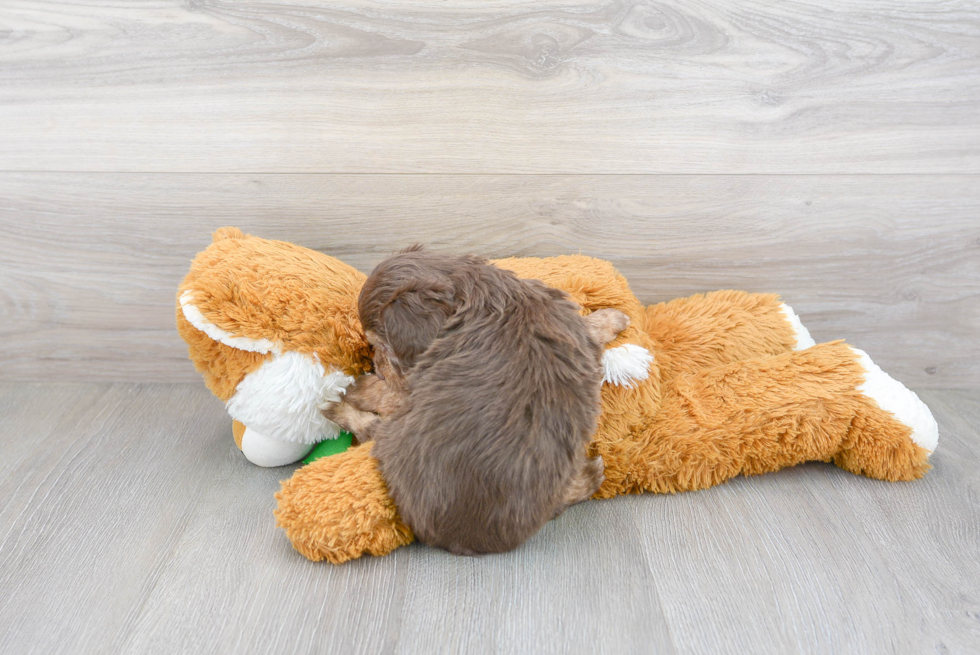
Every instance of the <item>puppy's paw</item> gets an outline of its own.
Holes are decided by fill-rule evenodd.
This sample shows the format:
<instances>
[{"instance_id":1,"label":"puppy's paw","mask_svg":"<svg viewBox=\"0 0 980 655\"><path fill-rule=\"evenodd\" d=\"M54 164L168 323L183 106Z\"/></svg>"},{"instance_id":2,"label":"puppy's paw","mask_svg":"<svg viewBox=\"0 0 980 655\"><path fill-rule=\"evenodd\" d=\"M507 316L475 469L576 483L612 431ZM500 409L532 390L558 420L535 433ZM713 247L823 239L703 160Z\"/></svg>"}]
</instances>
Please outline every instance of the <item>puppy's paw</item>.
<instances>
[{"instance_id":1,"label":"puppy's paw","mask_svg":"<svg viewBox=\"0 0 980 655\"><path fill-rule=\"evenodd\" d=\"M329 403L326 407L321 405L321 413L324 417L340 426L341 429L348 430L347 421L347 417L350 407L345 401Z\"/></svg>"},{"instance_id":2,"label":"puppy's paw","mask_svg":"<svg viewBox=\"0 0 980 655\"><path fill-rule=\"evenodd\" d=\"M369 412L377 412L386 389L385 383L376 374L366 374L358 377L346 390L344 402L359 410Z\"/></svg>"},{"instance_id":3,"label":"puppy's paw","mask_svg":"<svg viewBox=\"0 0 980 655\"><path fill-rule=\"evenodd\" d=\"M605 345L614 340L630 323L630 317L618 309L600 309L585 317L590 337L600 345Z\"/></svg>"},{"instance_id":4,"label":"puppy's paw","mask_svg":"<svg viewBox=\"0 0 980 655\"><path fill-rule=\"evenodd\" d=\"M588 460L584 469L585 476L590 481L588 497L590 497L597 492L605 480L604 471L604 461L601 456L597 456Z\"/></svg>"},{"instance_id":5,"label":"puppy's paw","mask_svg":"<svg viewBox=\"0 0 980 655\"><path fill-rule=\"evenodd\" d=\"M604 462L600 455L590 459L585 460L582 466L570 481L563 491L562 503L558 511L558 515L569 506L589 499L597 492L604 481Z\"/></svg>"},{"instance_id":6,"label":"puppy's paw","mask_svg":"<svg viewBox=\"0 0 980 655\"><path fill-rule=\"evenodd\" d=\"M337 403L332 403L320 411L324 417L334 422L341 428L358 436L359 441L363 442L371 424L378 419L377 415L357 409L349 403L344 401Z\"/></svg>"}]
</instances>

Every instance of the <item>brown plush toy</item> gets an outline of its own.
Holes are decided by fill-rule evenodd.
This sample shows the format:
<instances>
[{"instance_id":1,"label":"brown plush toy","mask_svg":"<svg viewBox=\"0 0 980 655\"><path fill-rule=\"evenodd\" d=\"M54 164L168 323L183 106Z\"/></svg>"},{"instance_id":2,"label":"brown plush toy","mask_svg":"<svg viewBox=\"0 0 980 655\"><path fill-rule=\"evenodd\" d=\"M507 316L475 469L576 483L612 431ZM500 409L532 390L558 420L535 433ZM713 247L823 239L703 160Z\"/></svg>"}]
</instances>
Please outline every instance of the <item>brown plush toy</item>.
<instances>
[{"instance_id":1,"label":"brown plush toy","mask_svg":"<svg viewBox=\"0 0 980 655\"><path fill-rule=\"evenodd\" d=\"M212 245L197 255L179 289L176 316L178 332L188 344L189 356L210 390L225 403L233 422L234 439L249 461L261 466L280 466L301 460L317 442L337 437L339 428L320 414L320 405L338 400L355 377L370 367L370 352L357 317L357 297L366 276L338 260L293 244L245 236L238 228L226 227L215 232Z\"/></svg>"},{"instance_id":2,"label":"brown plush toy","mask_svg":"<svg viewBox=\"0 0 980 655\"><path fill-rule=\"evenodd\" d=\"M774 295L724 291L643 307L611 263L582 256L498 260L495 265L566 291L587 312L613 307L629 315L632 323L605 351L601 418L589 450L604 459L606 480L595 497L606 498L625 493L682 491L707 488L735 476L765 473L808 461L829 461L851 472L885 480L910 480L923 476L938 441L938 429L930 412L915 394L880 370L866 354L840 341L815 345L793 311ZM369 367L368 352L357 322L356 295L365 276L327 256L284 243L261 240L226 227L196 260L181 290L177 324L210 388L224 400L238 396L249 379L290 351L317 361L324 376L341 375L345 381ZM339 563L367 554L382 555L413 540L412 530L402 523L367 444L316 461L297 470L278 494L277 520L297 550L310 559ZM236 350L236 338L269 344L266 352ZM311 405L335 401L342 384L330 383L327 395ZM235 265L225 274L225 258L237 261L242 252L245 259L262 265ZM304 275L294 275L286 264L298 266L305 256ZM306 310L318 313L300 321Z\"/></svg>"}]
</instances>

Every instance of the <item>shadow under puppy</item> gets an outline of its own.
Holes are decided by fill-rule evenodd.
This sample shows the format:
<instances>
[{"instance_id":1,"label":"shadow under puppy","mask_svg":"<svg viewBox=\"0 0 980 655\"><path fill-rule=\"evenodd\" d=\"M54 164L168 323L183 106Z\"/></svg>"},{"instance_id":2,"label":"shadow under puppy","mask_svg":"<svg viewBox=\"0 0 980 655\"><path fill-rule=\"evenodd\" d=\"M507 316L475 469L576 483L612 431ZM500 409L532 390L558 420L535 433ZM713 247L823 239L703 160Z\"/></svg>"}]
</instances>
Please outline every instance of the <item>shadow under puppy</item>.
<instances>
[{"instance_id":1,"label":"shadow under puppy","mask_svg":"<svg viewBox=\"0 0 980 655\"><path fill-rule=\"evenodd\" d=\"M459 554L503 552L517 547L568 506L591 497L603 481L601 458L587 459L586 450L599 413L602 349L630 322L619 310L601 310L583 318L565 294L536 281L523 280L476 257L436 254L415 246L383 260L368 277L359 297L360 320L374 351L374 375L363 376L349 389L344 401L324 409L324 415L355 434L359 441L375 440L372 452L403 518L422 542Z\"/></svg>"}]
</instances>

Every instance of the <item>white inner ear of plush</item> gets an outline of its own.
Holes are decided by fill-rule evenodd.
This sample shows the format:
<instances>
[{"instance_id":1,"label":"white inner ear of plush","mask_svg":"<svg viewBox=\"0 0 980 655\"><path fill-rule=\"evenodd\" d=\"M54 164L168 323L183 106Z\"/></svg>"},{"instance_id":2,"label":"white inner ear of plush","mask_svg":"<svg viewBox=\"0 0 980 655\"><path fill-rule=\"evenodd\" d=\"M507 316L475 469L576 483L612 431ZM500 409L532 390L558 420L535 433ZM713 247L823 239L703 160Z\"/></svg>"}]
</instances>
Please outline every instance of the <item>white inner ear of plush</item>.
<instances>
[{"instance_id":1,"label":"white inner ear of plush","mask_svg":"<svg viewBox=\"0 0 980 655\"><path fill-rule=\"evenodd\" d=\"M647 379L654 357L647 349L635 344L625 344L625 345L605 350L602 357L602 362L604 374L602 382L623 386L632 386L635 382Z\"/></svg>"},{"instance_id":2,"label":"white inner ear of plush","mask_svg":"<svg viewBox=\"0 0 980 655\"><path fill-rule=\"evenodd\" d=\"M203 332L214 340L236 349L264 354L271 352L280 352L280 346L267 339L254 339L246 337L235 336L230 333L207 321L200 310L192 302L194 293L190 290L186 290L180 295L179 302L184 316L195 328Z\"/></svg>"},{"instance_id":3,"label":"white inner ear of plush","mask_svg":"<svg viewBox=\"0 0 980 655\"><path fill-rule=\"evenodd\" d=\"M261 434L273 439L311 444L327 439L337 438L340 427L320 414L320 409L330 403L338 402L354 378L335 370L327 372L316 357L292 351L276 355L246 377L238 386L235 393L225 404L229 414L235 419Z\"/></svg>"},{"instance_id":4,"label":"white inner ear of plush","mask_svg":"<svg viewBox=\"0 0 980 655\"><path fill-rule=\"evenodd\" d=\"M795 350L799 351L814 346L815 342L807 329L802 323L799 317L789 305L781 302L781 309L787 320L791 325L794 331L796 338Z\"/></svg>"},{"instance_id":5,"label":"white inner ear of plush","mask_svg":"<svg viewBox=\"0 0 980 655\"><path fill-rule=\"evenodd\" d=\"M912 391L886 373L872 361L866 352L852 348L859 358L859 362L865 370L865 380L857 389L865 395L874 400L880 408L893 414L897 420L908 426L912 431L912 440L918 445L931 453L935 451L939 441L938 425L929 409L921 399Z\"/></svg>"}]
</instances>

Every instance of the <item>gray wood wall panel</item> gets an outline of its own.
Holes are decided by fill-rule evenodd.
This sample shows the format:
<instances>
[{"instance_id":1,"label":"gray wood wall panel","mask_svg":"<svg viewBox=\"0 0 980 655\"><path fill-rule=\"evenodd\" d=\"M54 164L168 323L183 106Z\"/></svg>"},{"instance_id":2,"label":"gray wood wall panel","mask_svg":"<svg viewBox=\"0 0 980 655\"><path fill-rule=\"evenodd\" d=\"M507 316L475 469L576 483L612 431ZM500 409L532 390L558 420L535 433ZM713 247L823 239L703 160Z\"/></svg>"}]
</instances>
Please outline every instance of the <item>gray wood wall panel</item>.
<instances>
[{"instance_id":1,"label":"gray wood wall panel","mask_svg":"<svg viewBox=\"0 0 980 655\"><path fill-rule=\"evenodd\" d=\"M980 4L962 0L899 2L832 0L781 2L596 0L459 2L377 0L297 1L160 0L154 3L21 1L0 4L3 43L0 53L0 170L299 172L578 173L980 173Z\"/></svg>"},{"instance_id":2,"label":"gray wood wall panel","mask_svg":"<svg viewBox=\"0 0 980 655\"><path fill-rule=\"evenodd\" d=\"M883 483L847 473L829 464L810 464L687 494L635 496L588 502L572 508L513 553L469 559L415 544L382 558L365 558L339 566L308 562L293 550L273 520L274 493L293 468L261 469L248 464L234 446L224 408L199 384L0 384L0 590L0 652L22 655L57 653L262 653L601 653L860 653L864 654L973 653L980 638L980 508L974 495L980 483L980 395L974 390L921 392L939 421L941 440L926 478L910 483Z\"/></svg>"},{"instance_id":3,"label":"gray wood wall panel","mask_svg":"<svg viewBox=\"0 0 980 655\"><path fill-rule=\"evenodd\" d=\"M720 288L779 292L799 312L817 340L847 338L899 379L914 387L971 386L980 382L980 186L974 176L523 176L57 174L6 173L0 181L0 379L198 381L172 324L175 289L194 254L208 245L213 229L231 223L261 236L294 241L338 257L365 271L393 250L418 240L446 250L478 252L489 256L544 255L581 252L615 261L645 303Z\"/></svg>"}]
</instances>

